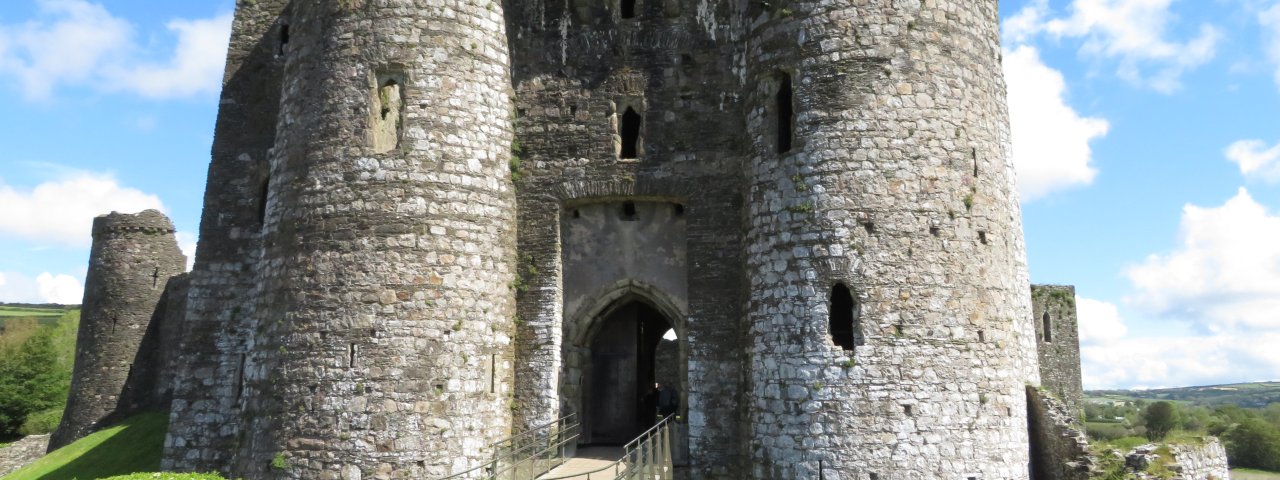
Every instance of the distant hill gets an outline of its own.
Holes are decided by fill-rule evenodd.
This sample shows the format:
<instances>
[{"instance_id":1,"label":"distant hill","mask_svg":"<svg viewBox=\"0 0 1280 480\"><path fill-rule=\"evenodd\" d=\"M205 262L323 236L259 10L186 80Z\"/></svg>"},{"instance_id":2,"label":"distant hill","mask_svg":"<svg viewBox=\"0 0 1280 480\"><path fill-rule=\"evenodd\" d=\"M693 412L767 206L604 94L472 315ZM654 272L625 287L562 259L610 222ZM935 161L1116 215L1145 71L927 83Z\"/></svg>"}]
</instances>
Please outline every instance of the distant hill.
<instances>
[{"instance_id":1,"label":"distant hill","mask_svg":"<svg viewBox=\"0 0 1280 480\"><path fill-rule=\"evenodd\" d=\"M1089 401L1116 400L1128 400L1141 399L1149 401L1166 400L1211 406L1226 405L1236 405L1249 408L1261 408L1273 403L1280 403L1280 382L1256 382L1248 383L1141 390L1091 390L1084 392Z\"/></svg>"}]
</instances>

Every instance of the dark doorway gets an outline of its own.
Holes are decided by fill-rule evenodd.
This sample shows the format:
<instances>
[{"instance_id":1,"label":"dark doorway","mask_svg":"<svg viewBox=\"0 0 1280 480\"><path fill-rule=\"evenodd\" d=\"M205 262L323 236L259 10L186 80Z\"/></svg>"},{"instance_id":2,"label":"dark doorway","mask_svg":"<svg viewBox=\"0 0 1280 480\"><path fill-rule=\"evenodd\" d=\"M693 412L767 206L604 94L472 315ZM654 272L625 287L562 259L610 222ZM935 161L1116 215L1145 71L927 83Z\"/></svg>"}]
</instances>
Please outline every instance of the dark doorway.
<instances>
[{"instance_id":1,"label":"dark doorway","mask_svg":"<svg viewBox=\"0 0 1280 480\"><path fill-rule=\"evenodd\" d=\"M657 370L658 349L663 337L671 328L670 321L649 305L636 301L628 301L607 312L589 343L591 351L583 402L591 444L624 444L655 423L656 396L650 394L654 386Z\"/></svg>"}]
</instances>

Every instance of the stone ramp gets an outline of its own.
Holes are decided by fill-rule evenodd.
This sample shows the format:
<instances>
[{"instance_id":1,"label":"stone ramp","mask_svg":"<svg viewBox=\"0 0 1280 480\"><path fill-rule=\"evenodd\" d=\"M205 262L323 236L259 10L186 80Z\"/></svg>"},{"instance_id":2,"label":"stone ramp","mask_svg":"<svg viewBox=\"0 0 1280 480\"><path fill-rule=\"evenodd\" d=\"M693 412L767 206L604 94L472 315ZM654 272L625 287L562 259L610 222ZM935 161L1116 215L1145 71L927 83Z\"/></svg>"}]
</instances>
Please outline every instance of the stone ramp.
<instances>
[{"instance_id":1,"label":"stone ramp","mask_svg":"<svg viewBox=\"0 0 1280 480\"><path fill-rule=\"evenodd\" d=\"M42 457L46 452L50 436L46 434L27 436L0 449L0 477L5 476Z\"/></svg>"},{"instance_id":2,"label":"stone ramp","mask_svg":"<svg viewBox=\"0 0 1280 480\"><path fill-rule=\"evenodd\" d=\"M624 448L620 446L593 446L578 449L576 455L568 459L565 463L538 477L539 480L565 477L573 475L583 475L574 480L597 480L612 479L616 476L613 468L588 476L586 474L609 465L619 460L624 455Z\"/></svg>"}]
</instances>

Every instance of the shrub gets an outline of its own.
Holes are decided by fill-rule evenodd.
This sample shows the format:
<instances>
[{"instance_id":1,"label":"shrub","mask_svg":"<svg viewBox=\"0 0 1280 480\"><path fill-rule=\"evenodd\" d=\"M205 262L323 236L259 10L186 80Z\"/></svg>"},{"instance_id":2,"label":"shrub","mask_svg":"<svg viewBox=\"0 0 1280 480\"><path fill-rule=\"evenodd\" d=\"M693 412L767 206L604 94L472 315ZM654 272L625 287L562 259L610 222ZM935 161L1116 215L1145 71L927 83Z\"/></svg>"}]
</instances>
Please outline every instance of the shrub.
<instances>
[{"instance_id":1,"label":"shrub","mask_svg":"<svg viewBox=\"0 0 1280 480\"><path fill-rule=\"evenodd\" d=\"M60 423L64 409L63 405L51 408L28 415L25 420L19 431L23 435L36 435L52 433Z\"/></svg>"},{"instance_id":2,"label":"shrub","mask_svg":"<svg viewBox=\"0 0 1280 480\"><path fill-rule=\"evenodd\" d=\"M1143 414L1144 423L1146 427L1146 437L1153 441L1162 439L1178 424L1177 413L1173 405L1169 402L1164 401L1160 401L1151 404L1147 407Z\"/></svg>"}]
</instances>

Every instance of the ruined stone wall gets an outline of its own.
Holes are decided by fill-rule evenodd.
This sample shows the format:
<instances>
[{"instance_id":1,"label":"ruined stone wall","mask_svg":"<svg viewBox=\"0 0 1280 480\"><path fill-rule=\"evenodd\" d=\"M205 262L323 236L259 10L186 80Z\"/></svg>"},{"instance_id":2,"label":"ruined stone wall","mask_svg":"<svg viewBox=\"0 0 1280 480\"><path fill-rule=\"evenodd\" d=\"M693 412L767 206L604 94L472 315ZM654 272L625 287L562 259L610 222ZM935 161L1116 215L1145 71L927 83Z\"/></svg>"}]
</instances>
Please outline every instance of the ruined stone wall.
<instances>
[{"instance_id":1,"label":"ruined stone wall","mask_svg":"<svg viewBox=\"0 0 1280 480\"><path fill-rule=\"evenodd\" d=\"M260 319L255 313L257 270L261 268L261 229L268 202L268 153L274 145L284 60L291 51L287 23L280 18L289 0L237 1L213 143L200 228L200 241L193 270L187 281L187 295L174 374L170 420L162 463L164 470L228 472L230 458L241 436L241 384L248 345Z\"/></svg>"},{"instance_id":2,"label":"ruined stone wall","mask_svg":"<svg viewBox=\"0 0 1280 480\"><path fill-rule=\"evenodd\" d=\"M1079 423L1079 414L1053 395L1045 395L1042 390L1033 386L1027 386L1028 420L1030 436L1031 472L1033 480L1087 480L1090 476L1090 467L1094 464L1088 442L1082 427Z\"/></svg>"},{"instance_id":3,"label":"ruined stone wall","mask_svg":"<svg viewBox=\"0 0 1280 480\"><path fill-rule=\"evenodd\" d=\"M87 275L71 387L62 421L50 439L49 450L61 447L95 430L103 420L116 411L137 357L150 352L140 351L145 334L163 320L156 312L168 278L185 272L186 259L176 243L173 224L157 210L146 210L136 214L113 213L94 218L93 241Z\"/></svg>"},{"instance_id":4,"label":"ruined stone wall","mask_svg":"<svg viewBox=\"0 0 1280 480\"><path fill-rule=\"evenodd\" d=\"M1174 464L1168 468L1178 474L1178 478L1189 480L1228 480L1230 475L1226 450L1216 437L1207 437L1202 444L1197 445L1177 444L1168 446Z\"/></svg>"},{"instance_id":5,"label":"ruined stone wall","mask_svg":"<svg viewBox=\"0 0 1280 480\"><path fill-rule=\"evenodd\" d=\"M751 279L748 312L750 367L748 438L754 478L1017 478L1026 476L1028 461L1025 383L1037 381L1023 240L1011 162L998 32L997 2L964 0L861 2L822 0L785 2L770 7L751 1L754 22L746 56L747 131L754 145L748 171L747 275ZM827 303L837 282L852 290L863 344L850 351L831 343ZM780 148L778 92L789 77L795 95L792 148Z\"/></svg>"},{"instance_id":6,"label":"ruined stone wall","mask_svg":"<svg viewBox=\"0 0 1280 480\"><path fill-rule=\"evenodd\" d=\"M487 444L508 435L514 305L515 205L509 170L512 105L502 5L497 1L329 0L294 4L288 18L291 36L285 69L278 136L271 159L271 177L254 333L244 373L244 436L230 472L247 478L437 478L475 466L490 455Z\"/></svg>"},{"instance_id":7,"label":"ruined stone wall","mask_svg":"<svg viewBox=\"0 0 1280 480\"><path fill-rule=\"evenodd\" d=\"M180 348L184 323L188 277L186 273L163 280L164 289L134 357L131 362L131 368L116 408L109 421L122 420L136 413L144 411L168 411L172 400L172 386L178 360L182 356Z\"/></svg>"},{"instance_id":8,"label":"ruined stone wall","mask_svg":"<svg viewBox=\"0 0 1280 480\"><path fill-rule=\"evenodd\" d=\"M742 268L742 161L745 148L740 77L735 66L743 29L742 1L636 1L634 15L627 19L618 2L518 0L510 3L507 18L512 51L517 113L515 120L519 151L519 244L522 286L518 299L520 321L515 406L516 425L537 425L573 411L581 399L573 353L586 339L579 335L610 302L639 297L650 304L666 304L682 332L679 349L686 371L682 393L688 416L687 442L693 478L742 478L741 463L742 299L746 289ZM567 268L562 233L573 224L573 211L618 214L629 200L636 203L638 216L657 215L669 220L678 205L684 234L684 269L666 272L663 278L683 278L683 285L646 275L643 271L677 256L646 245L635 254L642 268L609 250L593 268L637 277L633 283L611 278L602 285L572 279ZM624 154L623 124L629 109L641 118L635 158ZM638 220L665 226L652 216Z\"/></svg>"},{"instance_id":9,"label":"ruined stone wall","mask_svg":"<svg viewBox=\"0 0 1280 480\"><path fill-rule=\"evenodd\" d=\"M1074 286L1032 285L1032 322L1035 327L1041 384L1043 388L1055 395L1078 417L1083 413L1083 394L1075 291Z\"/></svg>"}]
</instances>

